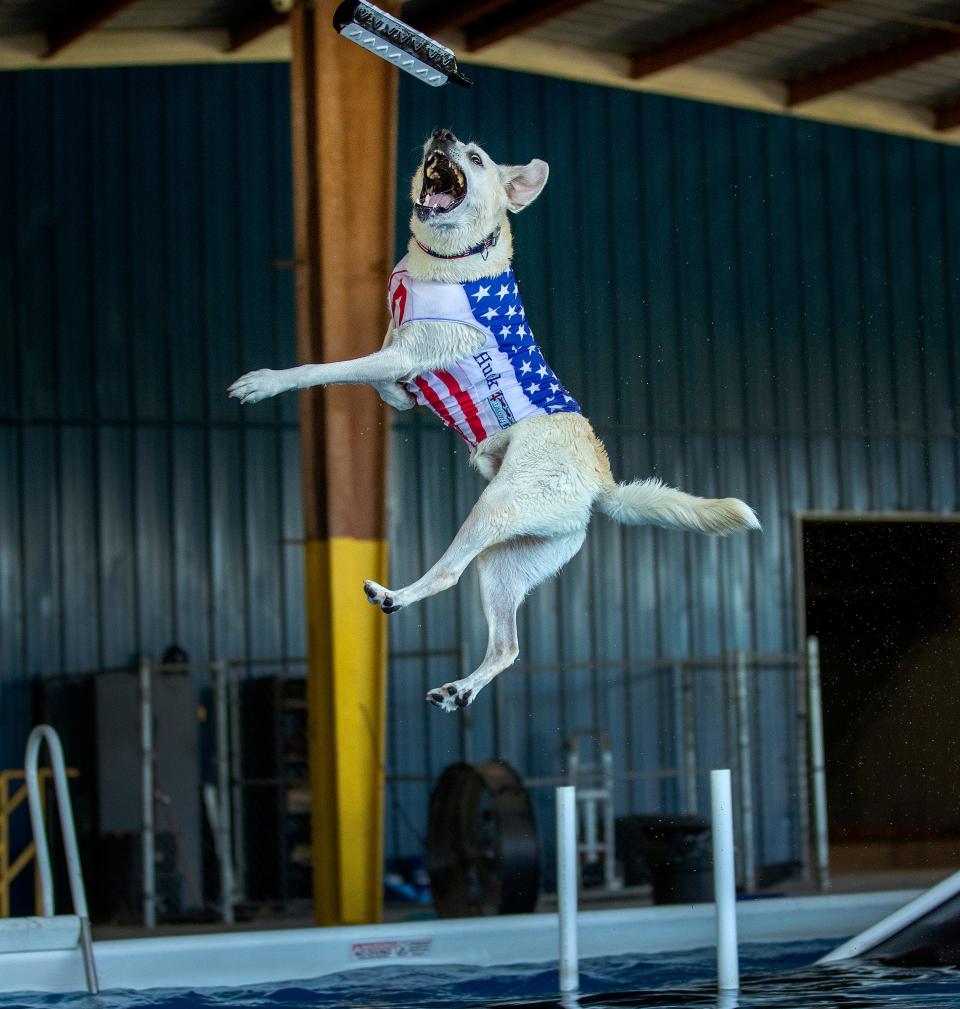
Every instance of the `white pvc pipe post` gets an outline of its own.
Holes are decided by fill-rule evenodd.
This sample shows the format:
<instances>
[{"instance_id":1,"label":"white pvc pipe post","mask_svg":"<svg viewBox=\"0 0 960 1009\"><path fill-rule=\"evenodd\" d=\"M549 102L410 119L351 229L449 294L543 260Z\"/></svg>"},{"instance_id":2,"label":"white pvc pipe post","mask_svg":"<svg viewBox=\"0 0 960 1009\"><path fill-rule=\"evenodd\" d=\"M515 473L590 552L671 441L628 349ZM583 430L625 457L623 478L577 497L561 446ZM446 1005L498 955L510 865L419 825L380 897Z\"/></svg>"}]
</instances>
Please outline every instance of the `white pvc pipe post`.
<instances>
[{"instance_id":1,"label":"white pvc pipe post","mask_svg":"<svg viewBox=\"0 0 960 1009\"><path fill-rule=\"evenodd\" d=\"M602 771L602 787L606 795L604 803L604 839L606 847L604 856L605 884L608 890L620 889L622 885L616 876L614 800L614 781L613 754L609 739L604 735L602 739L601 763Z\"/></svg>"},{"instance_id":2,"label":"white pvc pipe post","mask_svg":"<svg viewBox=\"0 0 960 1009\"><path fill-rule=\"evenodd\" d=\"M684 764L683 772L684 804L684 812L694 816L698 811L696 717L695 708L695 688L692 667L684 665L681 672L682 688L682 704Z\"/></svg>"},{"instance_id":3,"label":"white pvc pipe post","mask_svg":"<svg viewBox=\"0 0 960 1009\"><path fill-rule=\"evenodd\" d=\"M722 991L739 989L739 975L736 908L735 867L731 776L730 769L712 770L710 775L714 872L714 887L716 914L718 988Z\"/></svg>"},{"instance_id":4,"label":"white pvc pipe post","mask_svg":"<svg viewBox=\"0 0 960 1009\"><path fill-rule=\"evenodd\" d=\"M141 785L142 821L141 833L142 889L142 903L144 926L151 929L156 925L155 831L154 812L154 751L153 728L153 667L149 658L141 657L139 664Z\"/></svg>"},{"instance_id":5,"label":"white pvc pipe post","mask_svg":"<svg viewBox=\"0 0 960 1009\"><path fill-rule=\"evenodd\" d=\"M242 770L242 738L240 703L240 685L237 674L228 675L229 736L230 742L229 751L232 782L232 797L231 814L233 845L234 885L234 900L240 902L245 901L246 858L244 830L244 788ZM234 829L238 823L240 829Z\"/></svg>"},{"instance_id":6,"label":"white pvc pipe post","mask_svg":"<svg viewBox=\"0 0 960 1009\"><path fill-rule=\"evenodd\" d=\"M218 805L216 831L220 867L221 919L228 924L234 924L234 876L232 858L232 828L230 794L229 731L227 686L228 666L223 660L217 660L212 664L215 704L217 791Z\"/></svg>"},{"instance_id":7,"label":"white pvc pipe post","mask_svg":"<svg viewBox=\"0 0 960 1009\"><path fill-rule=\"evenodd\" d=\"M809 637L807 643L809 740L813 801L813 819L815 838L815 859L818 888L822 891L828 890L830 885L826 781L825 776L825 755L823 729L819 645L817 637Z\"/></svg>"},{"instance_id":8,"label":"white pvc pipe post","mask_svg":"<svg viewBox=\"0 0 960 1009\"><path fill-rule=\"evenodd\" d=\"M752 894L757 888L757 873L755 847L753 791L752 784L751 711L749 684L746 656L742 649L735 653L735 680L737 739L737 765L739 773L740 797L740 834L744 890Z\"/></svg>"},{"instance_id":9,"label":"white pvc pipe post","mask_svg":"<svg viewBox=\"0 0 960 1009\"><path fill-rule=\"evenodd\" d=\"M557 865L557 882L559 929L559 962L560 992L576 991L579 987L577 935L577 863L578 857L577 840L576 789L573 785L556 787Z\"/></svg>"}]
</instances>

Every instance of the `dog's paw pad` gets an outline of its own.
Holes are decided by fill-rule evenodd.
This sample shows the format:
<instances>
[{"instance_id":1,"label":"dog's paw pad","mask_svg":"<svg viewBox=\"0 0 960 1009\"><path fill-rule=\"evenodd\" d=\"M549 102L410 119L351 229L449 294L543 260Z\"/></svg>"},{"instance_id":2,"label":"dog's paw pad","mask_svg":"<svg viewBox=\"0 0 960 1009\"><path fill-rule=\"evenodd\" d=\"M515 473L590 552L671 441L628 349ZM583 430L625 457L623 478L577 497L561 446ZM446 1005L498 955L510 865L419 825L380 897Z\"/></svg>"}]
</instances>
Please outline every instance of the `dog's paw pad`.
<instances>
[{"instance_id":1,"label":"dog's paw pad","mask_svg":"<svg viewBox=\"0 0 960 1009\"><path fill-rule=\"evenodd\" d=\"M471 688L466 688L455 682L445 684L428 692L426 696L426 700L448 712L453 712L459 709L467 707L471 702L475 691Z\"/></svg>"},{"instance_id":2,"label":"dog's paw pad","mask_svg":"<svg viewBox=\"0 0 960 1009\"><path fill-rule=\"evenodd\" d=\"M396 612L401 608L401 604L397 601L396 596L390 593L386 588L371 580L365 580L363 588L368 601L373 605L378 605L384 612L388 614Z\"/></svg>"}]
</instances>

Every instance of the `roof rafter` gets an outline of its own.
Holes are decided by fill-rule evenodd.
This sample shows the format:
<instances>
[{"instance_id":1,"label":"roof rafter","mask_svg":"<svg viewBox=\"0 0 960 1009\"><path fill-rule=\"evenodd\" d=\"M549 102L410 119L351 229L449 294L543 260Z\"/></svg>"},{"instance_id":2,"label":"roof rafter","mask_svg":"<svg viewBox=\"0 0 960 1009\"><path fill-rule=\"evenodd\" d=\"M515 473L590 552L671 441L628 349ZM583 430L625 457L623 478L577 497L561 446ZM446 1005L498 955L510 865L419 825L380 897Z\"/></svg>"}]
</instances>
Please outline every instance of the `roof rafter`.
<instances>
[{"instance_id":1,"label":"roof rafter","mask_svg":"<svg viewBox=\"0 0 960 1009\"><path fill-rule=\"evenodd\" d=\"M903 43L881 51L870 53L860 58L787 83L787 106L794 106L855 85L884 76L960 49L960 32L932 31L914 37Z\"/></svg>"},{"instance_id":2,"label":"roof rafter","mask_svg":"<svg viewBox=\"0 0 960 1009\"><path fill-rule=\"evenodd\" d=\"M960 98L958 98L947 104L934 109L934 128L939 131L945 131L960 127Z\"/></svg>"},{"instance_id":3,"label":"roof rafter","mask_svg":"<svg viewBox=\"0 0 960 1009\"><path fill-rule=\"evenodd\" d=\"M812 0L776 0L760 4L716 22L711 23L651 49L635 53L632 57L632 77L641 78L675 65L687 62L722 48L730 46L793 20L823 10L823 5Z\"/></svg>"},{"instance_id":4,"label":"roof rafter","mask_svg":"<svg viewBox=\"0 0 960 1009\"><path fill-rule=\"evenodd\" d=\"M41 58L47 59L57 54L132 4L135 0L93 0L93 2L77 4L73 16L46 31L47 48Z\"/></svg>"},{"instance_id":5,"label":"roof rafter","mask_svg":"<svg viewBox=\"0 0 960 1009\"><path fill-rule=\"evenodd\" d=\"M271 30L287 22L289 15L272 12L268 12L230 26L229 31L230 40L227 51L234 52L259 38Z\"/></svg>"},{"instance_id":6,"label":"roof rafter","mask_svg":"<svg viewBox=\"0 0 960 1009\"><path fill-rule=\"evenodd\" d=\"M588 0L513 0L486 16L466 24L464 28L465 49L475 51L559 16L585 4Z\"/></svg>"},{"instance_id":7,"label":"roof rafter","mask_svg":"<svg viewBox=\"0 0 960 1009\"><path fill-rule=\"evenodd\" d=\"M504 0L451 0L426 7L412 3L405 4L401 15L409 24L425 34L431 35L458 28L470 22L484 17L503 5Z\"/></svg>"}]
</instances>

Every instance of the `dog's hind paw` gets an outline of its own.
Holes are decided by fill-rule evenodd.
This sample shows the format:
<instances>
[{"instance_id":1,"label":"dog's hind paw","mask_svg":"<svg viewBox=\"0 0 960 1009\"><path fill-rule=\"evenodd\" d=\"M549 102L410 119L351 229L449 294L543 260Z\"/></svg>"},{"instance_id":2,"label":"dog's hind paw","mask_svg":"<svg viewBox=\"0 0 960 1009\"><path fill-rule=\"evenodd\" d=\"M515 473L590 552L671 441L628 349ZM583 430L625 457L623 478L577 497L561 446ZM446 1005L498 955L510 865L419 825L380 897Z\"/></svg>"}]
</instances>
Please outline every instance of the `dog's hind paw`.
<instances>
[{"instance_id":1,"label":"dog's hind paw","mask_svg":"<svg viewBox=\"0 0 960 1009\"><path fill-rule=\"evenodd\" d=\"M369 602L373 605L379 606L385 613L390 614L396 612L401 608L401 604L397 601L396 596L387 589L372 580L366 580L364 583L364 591Z\"/></svg>"},{"instance_id":2,"label":"dog's hind paw","mask_svg":"<svg viewBox=\"0 0 960 1009\"><path fill-rule=\"evenodd\" d=\"M448 683L439 688L428 691L425 699L430 703L446 711L451 712L467 707L470 703L474 693L473 689L458 685L454 683Z\"/></svg>"}]
</instances>

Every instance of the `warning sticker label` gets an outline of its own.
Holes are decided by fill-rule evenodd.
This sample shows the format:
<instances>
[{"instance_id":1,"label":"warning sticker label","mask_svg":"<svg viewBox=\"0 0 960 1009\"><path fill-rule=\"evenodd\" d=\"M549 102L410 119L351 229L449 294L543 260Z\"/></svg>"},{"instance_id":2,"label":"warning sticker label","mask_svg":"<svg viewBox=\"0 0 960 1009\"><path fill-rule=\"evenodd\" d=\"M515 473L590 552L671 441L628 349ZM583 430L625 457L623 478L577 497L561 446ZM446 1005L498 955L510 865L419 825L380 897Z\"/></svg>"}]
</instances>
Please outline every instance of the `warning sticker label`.
<instances>
[{"instance_id":1,"label":"warning sticker label","mask_svg":"<svg viewBox=\"0 0 960 1009\"><path fill-rule=\"evenodd\" d=\"M352 959L365 961L378 960L420 958L430 956L432 949L433 938L416 938L408 939L373 941L352 943Z\"/></svg>"}]
</instances>

